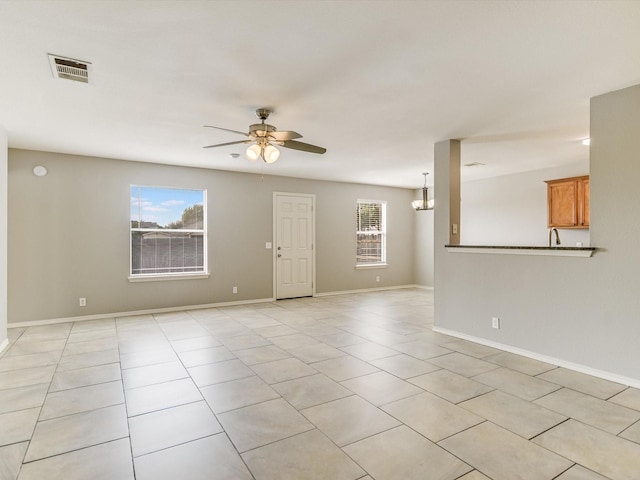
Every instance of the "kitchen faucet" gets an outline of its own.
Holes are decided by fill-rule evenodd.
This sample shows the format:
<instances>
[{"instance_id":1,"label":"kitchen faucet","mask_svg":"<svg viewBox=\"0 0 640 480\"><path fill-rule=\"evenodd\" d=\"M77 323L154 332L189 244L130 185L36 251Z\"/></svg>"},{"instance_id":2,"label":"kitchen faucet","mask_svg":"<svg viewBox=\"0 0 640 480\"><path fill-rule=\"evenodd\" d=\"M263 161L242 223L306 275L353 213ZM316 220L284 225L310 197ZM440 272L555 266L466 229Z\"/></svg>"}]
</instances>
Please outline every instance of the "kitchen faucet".
<instances>
[{"instance_id":1,"label":"kitchen faucet","mask_svg":"<svg viewBox=\"0 0 640 480\"><path fill-rule=\"evenodd\" d=\"M557 228L553 228L549 230L549 234L548 245L551 249L552 245L552 233L555 232L555 239L556 237L555 243L556 245L560 245L561 243L559 236L559 234Z\"/></svg>"}]
</instances>

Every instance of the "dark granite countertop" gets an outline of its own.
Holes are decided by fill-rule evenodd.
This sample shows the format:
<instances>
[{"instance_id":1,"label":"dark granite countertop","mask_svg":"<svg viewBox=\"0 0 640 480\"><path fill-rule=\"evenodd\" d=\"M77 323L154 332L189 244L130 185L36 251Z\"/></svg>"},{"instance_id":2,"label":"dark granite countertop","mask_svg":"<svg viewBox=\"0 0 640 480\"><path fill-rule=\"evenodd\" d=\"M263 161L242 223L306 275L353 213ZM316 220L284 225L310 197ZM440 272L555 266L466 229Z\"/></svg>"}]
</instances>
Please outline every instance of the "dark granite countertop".
<instances>
[{"instance_id":1,"label":"dark granite countertop","mask_svg":"<svg viewBox=\"0 0 640 480\"><path fill-rule=\"evenodd\" d=\"M519 255L547 256L566 257L592 257L599 248L593 247L571 247L555 246L551 247L545 246L518 246L480 245L455 245L447 244L445 247L448 253L481 254L496 254Z\"/></svg>"},{"instance_id":2,"label":"dark granite countertop","mask_svg":"<svg viewBox=\"0 0 640 480\"><path fill-rule=\"evenodd\" d=\"M554 246L550 247L546 246L507 246L485 245L454 245L448 244L444 247L451 248L472 248L495 249L516 249L539 250L565 250L569 251L573 250L580 251L593 251L597 249L597 247L574 247Z\"/></svg>"}]
</instances>

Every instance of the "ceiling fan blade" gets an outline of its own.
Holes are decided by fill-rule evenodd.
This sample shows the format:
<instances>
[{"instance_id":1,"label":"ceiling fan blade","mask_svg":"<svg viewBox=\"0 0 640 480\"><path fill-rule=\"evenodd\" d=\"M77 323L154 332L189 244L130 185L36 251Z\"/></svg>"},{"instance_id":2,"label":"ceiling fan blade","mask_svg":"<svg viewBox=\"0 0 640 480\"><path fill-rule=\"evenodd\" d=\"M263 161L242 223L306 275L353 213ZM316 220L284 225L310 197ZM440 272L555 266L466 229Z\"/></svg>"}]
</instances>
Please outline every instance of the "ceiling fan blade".
<instances>
[{"instance_id":1,"label":"ceiling fan blade","mask_svg":"<svg viewBox=\"0 0 640 480\"><path fill-rule=\"evenodd\" d=\"M225 146L238 144L242 144L251 143L251 140L243 140L239 141L229 142L224 143L211 145L205 146L202 148L211 148Z\"/></svg>"},{"instance_id":2,"label":"ceiling fan blade","mask_svg":"<svg viewBox=\"0 0 640 480\"><path fill-rule=\"evenodd\" d=\"M326 153L326 148L321 147L301 142L289 140L290 141L284 141L282 144L283 147L294 149L311 153L322 154Z\"/></svg>"},{"instance_id":3,"label":"ceiling fan blade","mask_svg":"<svg viewBox=\"0 0 640 480\"><path fill-rule=\"evenodd\" d=\"M247 133L239 131L229 129L215 126L205 125L204 126L204 127L217 129L234 133L240 134L248 137L249 136Z\"/></svg>"},{"instance_id":4,"label":"ceiling fan blade","mask_svg":"<svg viewBox=\"0 0 640 480\"><path fill-rule=\"evenodd\" d=\"M295 139L300 138L303 136L296 132L292 131L274 131L269 133L269 135L273 137L277 141L286 141Z\"/></svg>"}]
</instances>

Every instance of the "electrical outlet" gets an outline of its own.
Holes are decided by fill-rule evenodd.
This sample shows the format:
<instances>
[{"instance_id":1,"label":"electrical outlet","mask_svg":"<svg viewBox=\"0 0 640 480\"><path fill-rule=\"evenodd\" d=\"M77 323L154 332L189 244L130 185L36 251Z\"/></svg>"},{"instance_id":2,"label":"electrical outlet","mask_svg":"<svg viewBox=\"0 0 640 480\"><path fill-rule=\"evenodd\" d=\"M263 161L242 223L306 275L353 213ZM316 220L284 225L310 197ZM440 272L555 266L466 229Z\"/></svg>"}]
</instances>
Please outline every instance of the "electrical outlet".
<instances>
[{"instance_id":1,"label":"electrical outlet","mask_svg":"<svg viewBox=\"0 0 640 480\"><path fill-rule=\"evenodd\" d=\"M79 306L84 307L86 306L86 298L82 297L80 297L79 300Z\"/></svg>"},{"instance_id":2,"label":"electrical outlet","mask_svg":"<svg viewBox=\"0 0 640 480\"><path fill-rule=\"evenodd\" d=\"M233 294L237 294L238 292L238 288L237 286L233 286L232 292Z\"/></svg>"},{"instance_id":3,"label":"electrical outlet","mask_svg":"<svg viewBox=\"0 0 640 480\"><path fill-rule=\"evenodd\" d=\"M454 224L456 223L452 224L452 235L457 235L458 233L458 224Z\"/></svg>"},{"instance_id":4,"label":"electrical outlet","mask_svg":"<svg viewBox=\"0 0 640 480\"><path fill-rule=\"evenodd\" d=\"M501 328L500 327L500 321L499 317L492 317L492 328L497 329Z\"/></svg>"}]
</instances>

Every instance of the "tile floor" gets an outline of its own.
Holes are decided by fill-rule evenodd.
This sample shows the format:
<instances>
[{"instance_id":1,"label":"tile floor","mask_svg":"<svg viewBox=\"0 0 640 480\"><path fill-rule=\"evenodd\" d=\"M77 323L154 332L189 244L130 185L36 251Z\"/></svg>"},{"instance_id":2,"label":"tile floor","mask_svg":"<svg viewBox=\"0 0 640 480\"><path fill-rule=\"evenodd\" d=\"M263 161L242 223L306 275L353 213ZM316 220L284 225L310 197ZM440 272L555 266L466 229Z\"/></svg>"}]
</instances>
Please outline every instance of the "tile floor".
<instances>
[{"instance_id":1,"label":"tile floor","mask_svg":"<svg viewBox=\"0 0 640 480\"><path fill-rule=\"evenodd\" d=\"M431 331L433 293L424 290L406 289L102 320L8 329L11 344L0 357L0 480L72 479L138 480L189 479L472 480L636 480L640 478L640 391Z\"/></svg>"}]
</instances>

